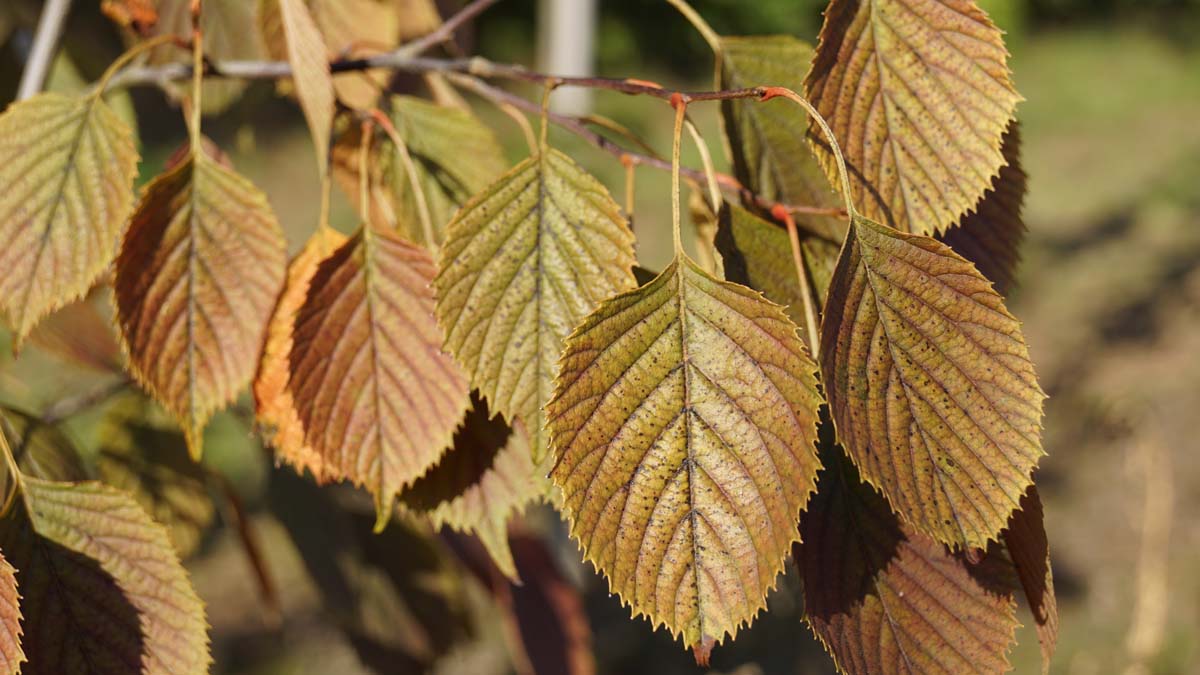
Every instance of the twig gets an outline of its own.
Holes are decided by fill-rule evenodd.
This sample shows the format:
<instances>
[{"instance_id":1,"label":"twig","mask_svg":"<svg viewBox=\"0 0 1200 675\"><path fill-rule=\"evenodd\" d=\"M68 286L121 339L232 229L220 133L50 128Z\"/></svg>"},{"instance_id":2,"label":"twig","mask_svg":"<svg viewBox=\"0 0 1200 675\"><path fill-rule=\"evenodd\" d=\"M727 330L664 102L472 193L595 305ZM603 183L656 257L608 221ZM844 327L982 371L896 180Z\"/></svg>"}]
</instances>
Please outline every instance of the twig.
<instances>
[{"instance_id":1,"label":"twig","mask_svg":"<svg viewBox=\"0 0 1200 675\"><path fill-rule=\"evenodd\" d=\"M474 0L458 12L444 21L437 29L401 47L399 51L414 56L451 39L458 28L470 21L497 2L499 0Z\"/></svg>"},{"instance_id":2,"label":"twig","mask_svg":"<svg viewBox=\"0 0 1200 675\"><path fill-rule=\"evenodd\" d=\"M110 398L123 391L130 385L130 380L126 378L121 378L90 391L53 402L44 409L40 419L43 424L52 425L106 402Z\"/></svg>"},{"instance_id":3,"label":"twig","mask_svg":"<svg viewBox=\"0 0 1200 675\"><path fill-rule=\"evenodd\" d=\"M71 5L71 0L47 0L41 14L29 55L18 89L17 100L28 99L42 90L51 66L62 30Z\"/></svg>"}]
</instances>

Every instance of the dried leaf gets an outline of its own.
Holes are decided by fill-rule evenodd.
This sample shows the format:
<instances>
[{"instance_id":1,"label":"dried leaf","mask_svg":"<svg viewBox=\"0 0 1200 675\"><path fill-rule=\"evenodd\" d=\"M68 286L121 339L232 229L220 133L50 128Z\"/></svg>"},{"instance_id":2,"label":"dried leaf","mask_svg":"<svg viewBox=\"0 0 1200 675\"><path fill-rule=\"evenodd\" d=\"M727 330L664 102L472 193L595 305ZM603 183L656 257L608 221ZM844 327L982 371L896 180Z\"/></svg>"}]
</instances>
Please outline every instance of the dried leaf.
<instances>
[{"instance_id":1,"label":"dried leaf","mask_svg":"<svg viewBox=\"0 0 1200 675\"><path fill-rule=\"evenodd\" d=\"M261 59L265 52L261 38L255 29L255 0L204 0L201 5L201 25L205 55L216 62ZM161 35L191 36L191 0L153 0L157 6L158 20L146 37ZM247 82L234 78L205 78L201 99L204 112L217 115L237 101L247 86ZM150 64L158 64L190 61L190 52L168 44L151 51ZM172 84L167 88L173 95L181 97L190 94L186 84Z\"/></svg>"},{"instance_id":2,"label":"dried leaf","mask_svg":"<svg viewBox=\"0 0 1200 675\"><path fill-rule=\"evenodd\" d=\"M434 0L391 0L396 7L400 17L400 38L405 42L425 35L435 30L441 25L442 21Z\"/></svg>"},{"instance_id":3,"label":"dried leaf","mask_svg":"<svg viewBox=\"0 0 1200 675\"><path fill-rule=\"evenodd\" d=\"M164 526L174 549L181 558L186 558L194 552L215 518L215 508L209 493L204 468L190 459L185 439L180 433L157 419L151 402L141 394L133 393L117 400L108 409L97 433L100 440L96 463L99 477L104 483L129 493L154 521Z\"/></svg>"},{"instance_id":4,"label":"dried leaf","mask_svg":"<svg viewBox=\"0 0 1200 675\"><path fill-rule=\"evenodd\" d=\"M591 628L583 599L577 589L560 571L552 553L543 542L527 534L518 534L513 537L513 551L518 572L526 582L520 585L507 585L498 590L497 594L505 612L506 624L513 650L521 655L517 673L571 675L593 675L596 671Z\"/></svg>"},{"instance_id":5,"label":"dried leaf","mask_svg":"<svg viewBox=\"0 0 1200 675\"><path fill-rule=\"evenodd\" d=\"M94 97L77 98L48 93L12 105L0 117L0 202L0 267L0 311L14 331L14 345L18 347L36 323L48 313L84 296L111 262L132 204L132 185L137 172L138 157L131 131L103 101Z\"/></svg>"},{"instance_id":6,"label":"dried leaf","mask_svg":"<svg viewBox=\"0 0 1200 675\"><path fill-rule=\"evenodd\" d=\"M0 551L0 675L15 675L20 672L22 663L27 659L21 646L22 629L21 625L22 617L19 604L20 598L14 569Z\"/></svg>"},{"instance_id":7,"label":"dried leaf","mask_svg":"<svg viewBox=\"0 0 1200 675\"><path fill-rule=\"evenodd\" d=\"M902 517L920 531L948 544L982 548L999 534L1031 481L1031 472L1044 452L1041 445L1042 394L1017 320L1006 309L1002 299L972 265L935 239L902 233L856 216L836 271L826 306L821 341L823 382L841 441L867 481L879 488Z\"/></svg>"},{"instance_id":8,"label":"dried leaf","mask_svg":"<svg viewBox=\"0 0 1200 675\"><path fill-rule=\"evenodd\" d=\"M23 598L25 636L22 644L29 661L21 668L24 675L86 672L119 675L135 672L154 674L207 672L210 659L204 610L160 525L152 522L129 495L98 483L57 483L24 476L21 503L0 521L0 547L16 568Z\"/></svg>"},{"instance_id":9,"label":"dried leaf","mask_svg":"<svg viewBox=\"0 0 1200 675\"><path fill-rule=\"evenodd\" d=\"M901 524L880 495L859 480L853 467L838 453L826 453L818 491L801 519L800 533L804 543L797 546L794 556L803 578L806 619L835 660L839 671L848 675L897 675L902 674L955 675L1003 673L1008 670L1007 652L1016 635L1015 604L1006 588L998 587L960 555L952 555L945 546Z\"/></svg>"},{"instance_id":10,"label":"dried leaf","mask_svg":"<svg viewBox=\"0 0 1200 675\"><path fill-rule=\"evenodd\" d=\"M281 27L287 54L287 60L291 63L296 93L311 133L320 171L324 174L332 129L335 100L328 53L324 40L304 0L276 0L278 4L278 20Z\"/></svg>"},{"instance_id":11,"label":"dried leaf","mask_svg":"<svg viewBox=\"0 0 1200 675\"><path fill-rule=\"evenodd\" d=\"M991 187L972 212L966 215L959 224L940 235L939 239L951 247L955 252L974 263L982 274L991 281L1000 295L1007 295L1015 285L1017 268L1020 261L1020 249L1026 230L1021 213L1027 186L1027 177L1020 164L1020 131L1016 122L1011 122L1005 136L1002 150L1007 163L993 180Z\"/></svg>"},{"instance_id":12,"label":"dried leaf","mask_svg":"<svg viewBox=\"0 0 1200 675\"><path fill-rule=\"evenodd\" d=\"M814 487L818 463L814 448L819 397L812 363L783 309L748 288L714 279L684 256L647 285L606 301L568 337L554 396L547 407L548 425L558 461L550 476L561 489L571 534L633 612L666 627L701 655L760 612L797 534L798 516Z\"/></svg>"},{"instance_id":13,"label":"dried leaf","mask_svg":"<svg viewBox=\"0 0 1200 675\"><path fill-rule=\"evenodd\" d=\"M1043 673L1047 673L1057 645L1059 621L1047 536L1045 530L1042 504L1036 486L1031 485L1021 500L1020 510L1013 512L1004 535L1004 542L1033 615L1042 655Z\"/></svg>"},{"instance_id":14,"label":"dried leaf","mask_svg":"<svg viewBox=\"0 0 1200 675\"><path fill-rule=\"evenodd\" d=\"M532 461L528 438L524 431L511 430L499 417L492 417L481 399L472 396L472 408L455 434L452 446L438 463L399 496L401 504L414 511L427 514L436 527L450 526L454 530L477 535L498 568L510 579L519 579L508 541L508 524L527 504L540 498L544 493L545 471L538 472Z\"/></svg>"},{"instance_id":15,"label":"dried leaf","mask_svg":"<svg viewBox=\"0 0 1200 675\"><path fill-rule=\"evenodd\" d=\"M566 334L605 298L635 285L631 270L635 261L632 233L606 189L567 156L552 148L520 163L462 209L447 228L446 242L441 251L440 272L436 280L438 319L446 331L446 345L464 367L493 410L511 420L519 418L532 433L534 462L539 464L547 452L542 410L551 393L556 366Z\"/></svg>"},{"instance_id":16,"label":"dried leaf","mask_svg":"<svg viewBox=\"0 0 1200 675\"><path fill-rule=\"evenodd\" d=\"M284 236L265 198L248 180L197 152L190 159L148 184L130 225L116 265L114 285L117 320L132 376L181 422L193 458L201 456L202 430L212 413L232 400L251 377L263 345L267 321L283 282L286 259Z\"/></svg>"},{"instance_id":17,"label":"dried leaf","mask_svg":"<svg viewBox=\"0 0 1200 675\"><path fill-rule=\"evenodd\" d=\"M841 207L841 199L833 190L805 137L809 121L791 105L767 105L751 100L728 100L721 103L723 126L731 152L732 163L736 177L754 192L770 200L790 204L823 207ZM806 43L791 36L721 37L718 67L718 84L721 89L763 86L783 86L800 92L803 85L802 78L812 61L814 49ZM808 230L823 234L831 239L840 241L846 231L844 221L836 218L796 214L796 220Z\"/></svg>"},{"instance_id":18,"label":"dried leaf","mask_svg":"<svg viewBox=\"0 0 1200 675\"><path fill-rule=\"evenodd\" d=\"M101 314L95 304L95 292L82 300L69 304L54 312L36 326L27 339L38 348L56 357L101 373L122 373L120 348L114 335L111 320Z\"/></svg>"},{"instance_id":19,"label":"dried leaf","mask_svg":"<svg viewBox=\"0 0 1200 675\"><path fill-rule=\"evenodd\" d=\"M467 111L441 106L414 97L396 96L391 98L393 126L405 143L416 168L418 181L427 203L437 243L441 243L446 225L458 209L472 197L486 188L508 168L504 154L493 132ZM410 241L425 242L425 235L410 180L398 150L386 135L377 134L378 141L370 179L370 213L359 214L375 223L394 227ZM343 189L358 205L361 135L356 124L338 139L333 151L334 175Z\"/></svg>"},{"instance_id":20,"label":"dried leaf","mask_svg":"<svg viewBox=\"0 0 1200 675\"><path fill-rule=\"evenodd\" d=\"M1001 153L1002 136L1020 98L1012 86L1002 34L973 0L833 0L826 12L815 60L805 82L808 97L829 123L850 167L851 186L856 206L867 217L908 232L931 235L952 226L978 202L1005 161ZM818 151L830 180L839 180L832 154Z\"/></svg>"},{"instance_id":21,"label":"dried leaf","mask_svg":"<svg viewBox=\"0 0 1200 675\"><path fill-rule=\"evenodd\" d=\"M399 37L399 18L396 6L380 0L310 0L312 15L323 36L329 52L340 57L363 56L389 51L397 46ZM351 108L363 110L374 107L390 77L390 72L385 70L343 73L333 77L333 83L338 99Z\"/></svg>"},{"instance_id":22,"label":"dried leaf","mask_svg":"<svg viewBox=\"0 0 1200 675\"><path fill-rule=\"evenodd\" d=\"M324 481L325 474L320 455L305 442L304 430L297 415L292 394L288 388L291 350L293 346L293 328L296 315L306 299L310 284L321 262L346 241L346 237L332 228L321 227L289 265L285 288L278 301L268 327L266 342L253 387L256 410L256 421L263 429L278 458L292 465L299 473L307 469L318 481Z\"/></svg>"},{"instance_id":23,"label":"dried leaf","mask_svg":"<svg viewBox=\"0 0 1200 675\"><path fill-rule=\"evenodd\" d=\"M375 497L379 528L388 522L395 495L434 466L449 445L469 402L466 378L441 347L442 336L433 317L433 297L429 285L435 269L427 251L389 232L368 225L321 263L295 320L289 386L307 443L320 455L326 474L365 486Z\"/></svg>"}]
</instances>

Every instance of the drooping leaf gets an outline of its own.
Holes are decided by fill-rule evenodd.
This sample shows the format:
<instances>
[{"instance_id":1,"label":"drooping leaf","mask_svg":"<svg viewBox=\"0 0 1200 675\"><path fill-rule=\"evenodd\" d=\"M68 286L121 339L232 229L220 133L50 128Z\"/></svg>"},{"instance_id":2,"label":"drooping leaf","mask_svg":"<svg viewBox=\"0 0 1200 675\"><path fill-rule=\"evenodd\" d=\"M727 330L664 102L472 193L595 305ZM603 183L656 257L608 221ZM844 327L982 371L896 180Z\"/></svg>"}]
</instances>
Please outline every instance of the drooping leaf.
<instances>
[{"instance_id":1,"label":"drooping leaf","mask_svg":"<svg viewBox=\"0 0 1200 675\"><path fill-rule=\"evenodd\" d=\"M203 34L205 56L219 63L232 60L255 60L264 57L262 39L255 29L256 0L204 0L201 6L200 26ZM158 18L147 36L168 35L191 36L191 0L155 0ZM240 97L248 83L234 78L206 78L203 83L202 106L205 113L216 114L225 110ZM150 63L155 64L189 61L191 53L172 45L157 48L151 52ZM187 85L172 84L167 89L177 96L188 94Z\"/></svg>"},{"instance_id":2,"label":"drooping leaf","mask_svg":"<svg viewBox=\"0 0 1200 675\"><path fill-rule=\"evenodd\" d=\"M604 302L568 337L554 396L547 407L548 425L558 461L551 478L561 488L571 533L635 615L646 615L654 625L665 625L701 658L726 635L732 636L761 610L797 534L798 516L814 487L818 463L814 447L818 399L814 365L783 310L748 288L712 278L683 256L647 285Z\"/></svg>"},{"instance_id":3,"label":"drooping leaf","mask_svg":"<svg viewBox=\"0 0 1200 675\"><path fill-rule=\"evenodd\" d=\"M529 504L544 495L545 471L538 473L532 461L528 438L524 430L511 430L500 418L491 416L484 401L472 396L472 406L454 437L453 445L434 467L399 495L400 503L411 510L428 515L436 527L448 526L458 531L474 534L478 537L499 569L510 579L519 579L508 541L508 522Z\"/></svg>"},{"instance_id":4,"label":"drooping leaf","mask_svg":"<svg viewBox=\"0 0 1200 675\"><path fill-rule=\"evenodd\" d=\"M310 0L312 15L323 36L329 52L334 55L347 57L371 55L390 50L398 44L399 20L397 9L392 3L381 0ZM346 72L333 77L333 84L339 100L354 109L368 109L375 105L390 76L388 71Z\"/></svg>"},{"instance_id":5,"label":"drooping leaf","mask_svg":"<svg viewBox=\"0 0 1200 675\"><path fill-rule=\"evenodd\" d=\"M335 94L329 64L328 52L323 38L304 0L265 0L269 3L277 1L277 18L287 57L293 69L293 80L300 105L309 127L321 173L325 171L334 114ZM261 11L268 12L275 11L265 6ZM272 38L266 38L269 45Z\"/></svg>"},{"instance_id":6,"label":"drooping leaf","mask_svg":"<svg viewBox=\"0 0 1200 675\"><path fill-rule=\"evenodd\" d=\"M826 305L821 337L823 382L840 439L866 481L879 488L902 517L920 531L949 544L982 548L999 534L1031 481L1031 473L1042 454L1040 425L1043 398L1018 322L1006 309L1002 299L972 265L935 239L901 233L856 215L836 271Z\"/></svg>"},{"instance_id":7,"label":"drooping leaf","mask_svg":"<svg viewBox=\"0 0 1200 675\"><path fill-rule=\"evenodd\" d=\"M36 417L11 407L0 407L0 429L21 471L25 474L46 480L63 481L82 481L90 477L74 442L56 426L44 423ZM7 494L7 485L9 478L6 471L0 481L5 487L0 493Z\"/></svg>"},{"instance_id":8,"label":"drooping leaf","mask_svg":"<svg viewBox=\"0 0 1200 675\"><path fill-rule=\"evenodd\" d=\"M819 207L841 207L841 199L833 190L805 137L808 130L808 120L795 106L767 105L751 100L729 100L721 102L723 129L727 135L735 176L754 192L770 200L789 204ZM812 61L814 51L810 45L791 36L721 37L718 67L718 85L722 88L737 88L761 86L783 86L798 91L802 90L804 75ZM797 214L796 219L811 230L835 240L841 239L846 227L841 219Z\"/></svg>"},{"instance_id":9,"label":"drooping leaf","mask_svg":"<svg viewBox=\"0 0 1200 675\"><path fill-rule=\"evenodd\" d=\"M190 458L185 440L177 430L157 419L151 402L138 392L117 399L108 409L98 431L99 451L96 461L99 478L105 483L129 493L154 521L164 526L174 549L181 558L190 557L215 518L215 508L209 493L204 469Z\"/></svg>"},{"instance_id":10,"label":"drooping leaf","mask_svg":"<svg viewBox=\"0 0 1200 675\"><path fill-rule=\"evenodd\" d=\"M279 459L292 465L300 472L307 470L320 482L326 477L320 455L305 442L304 430L297 415L292 394L288 387L295 317L307 297L310 282L317 272L318 265L340 246L345 243L346 237L332 228L321 227L289 265L285 288L278 301L268 327L266 343L253 386L256 409L256 420L267 435L267 441L275 450Z\"/></svg>"},{"instance_id":11,"label":"drooping leaf","mask_svg":"<svg viewBox=\"0 0 1200 675\"><path fill-rule=\"evenodd\" d=\"M318 454L327 475L365 486L375 497L379 527L388 521L395 495L433 467L450 444L455 427L462 419L469 401L466 377L441 347L442 336L434 318L430 283L435 269L427 251L386 230L367 225L320 264L310 284L306 300L296 314L288 385L309 446Z\"/></svg>"},{"instance_id":12,"label":"drooping leaf","mask_svg":"<svg viewBox=\"0 0 1200 675\"><path fill-rule=\"evenodd\" d=\"M26 675L86 672L119 675L130 673L206 673L210 660L204 610L160 525L152 522L129 495L98 483L57 483L24 476L21 501L0 522L0 547L16 568L23 598L24 632L23 645L28 661L20 671Z\"/></svg>"},{"instance_id":13,"label":"drooping leaf","mask_svg":"<svg viewBox=\"0 0 1200 675\"><path fill-rule=\"evenodd\" d=\"M1004 541L1034 618L1036 632L1041 646L1043 673L1047 673L1057 645L1059 621L1048 543L1041 500L1035 485L1031 485L1021 499L1020 510L1013 512L1004 535Z\"/></svg>"},{"instance_id":14,"label":"drooping leaf","mask_svg":"<svg viewBox=\"0 0 1200 675\"><path fill-rule=\"evenodd\" d=\"M438 319L446 331L446 344L495 412L522 421L532 434L534 462L539 464L547 451L542 411L550 396L558 359L567 333L603 299L633 286L633 235L606 189L565 154L548 148L516 166L465 206L448 226L436 282Z\"/></svg>"},{"instance_id":15,"label":"drooping leaf","mask_svg":"<svg viewBox=\"0 0 1200 675\"><path fill-rule=\"evenodd\" d=\"M20 598L14 569L0 550L0 675L15 675L20 672L21 664L26 660L21 645L22 629L21 625L22 617L19 604Z\"/></svg>"},{"instance_id":16,"label":"drooping leaf","mask_svg":"<svg viewBox=\"0 0 1200 675\"><path fill-rule=\"evenodd\" d=\"M760 218L740 206L726 203L719 215L716 245L724 261L726 278L758 290L770 300L786 307L789 315L797 325L805 325L802 290L796 272L787 231ZM819 305L827 293L839 251L839 245L831 240L805 236L801 241L801 249L804 255L805 270L814 294L813 302Z\"/></svg>"},{"instance_id":17,"label":"drooping leaf","mask_svg":"<svg viewBox=\"0 0 1200 675\"><path fill-rule=\"evenodd\" d=\"M43 316L85 295L111 261L133 202L132 187L139 161L131 131L103 101L93 96L78 98L48 93L12 105L0 117L0 215L0 268L0 311L13 329L16 347Z\"/></svg>"},{"instance_id":18,"label":"drooping leaf","mask_svg":"<svg viewBox=\"0 0 1200 675\"><path fill-rule=\"evenodd\" d=\"M808 97L831 126L848 163L855 206L867 217L908 232L931 235L952 226L979 201L1002 165L1001 139L1020 97L1013 89L1001 32L973 0L834 0L826 11L816 55L805 83ZM840 181L831 152L818 151L830 180ZM824 139L814 138L817 147L824 147Z\"/></svg>"},{"instance_id":19,"label":"drooping leaf","mask_svg":"<svg viewBox=\"0 0 1200 675\"><path fill-rule=\"evenodd\" d=\"M129 227L116 266L114 286L118 325L132 376L181 422L192 455L199 458L202 448L202 430L212 413L232 400L253 375L271 311L283 283L286 263L285 240L264 195L244 178L200 153L192 153L188 160L149 183Z\"/></svg>"},{"instance_id":20,"label":"drooping leaf","mask_svg":"<svg viewBox=\"0 0 1200 675\"><path fill-rule=\"evenodd\" d=\"M97 293L93 292L82 300L67 305L54 312L36 326L28 338L29 342L39 349L59 358L101 373L118 373L122 371L120 348L114 335L111 320L102 315L95 303Z\"/></svg>"},{"instance_id":21,"label":"drooping leaf","mask_svg":"<svg viewBox=\"0 0 1200 675\"><path fill-rule=\"evenodd\" d=\"M458 209L473 196L487 188L507 167L503 152L493 132L469 112L439 105L410 96L395 96L391 98L393 126L405 143L417 170L417 177L428 207L437 243L441 243L446 225ZM397 228L405 237L414 242L424 242L425 238L416 201L402 157L393 142L384 134L376 134L375 160L372 164L369 195L371 211L360 215L375 223ZM336 143L333 152L334 174L347 194L357 196L359 189L361 131L354 124Z\"/></svg>"},{"instance_id":22,"label":"drooping leaf","mask_svg":"<svg viewBox=\"0 0 1200 675\"><path fill-rule=\"evenodd\" d=\"M984 563L975 568L962 554L952 554L944 545L901 524L880 495L859 479L854 469L838 452L826 452L817 494L801 518L800 532L803 543L797 546L794 556L803 578L806 620L834 658L839 671L848 675L957 675L1002 673L1008 670L1007 652L1016 634L1015 604L1006 586L987 577Z\"/></svg>"},{"instance_id":23,"label":"drooping leaf","mask_svg":"<svg viewBox=\"0 0 1200 675\"><path fill-rule=\"evenodd\" d=\"M941 234L938 238L966 259L972 261L983 275L990 280L1001 295L1007 295L1015 285L1016 270L1020 261L1020 249L1026 230L1021 214L1027 185L1027 177L1020 164L1020 127L1013 121L1006 132L1002 149L1006 164L992 182L991 187L972 212L967 214L958 225Z\"/></svg>"}]
</instances>

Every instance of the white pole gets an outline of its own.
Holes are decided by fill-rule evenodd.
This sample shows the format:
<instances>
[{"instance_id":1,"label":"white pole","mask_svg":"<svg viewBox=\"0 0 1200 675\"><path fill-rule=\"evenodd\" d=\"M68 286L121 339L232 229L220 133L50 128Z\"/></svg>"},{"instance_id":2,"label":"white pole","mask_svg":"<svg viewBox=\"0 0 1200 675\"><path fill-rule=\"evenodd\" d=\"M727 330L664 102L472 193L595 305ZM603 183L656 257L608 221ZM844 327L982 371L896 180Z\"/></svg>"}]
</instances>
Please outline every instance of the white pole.
<instances>
[{"instance_id":1,"label":"white pole","mask_svg":"<svg viewBox=\"0 0 1200 675\"><path fill-rule=\"evenodd\" d=\"M597 17L597 0L540 0L538 15L539 52L538 57L539 69L550 74L587 77L594 75L594 52ZM584 88L570 87L557 91L552 100L552 108L557 112L575 115L583 115L591 112L592 92Z\"/></svg>"}]
</instances>

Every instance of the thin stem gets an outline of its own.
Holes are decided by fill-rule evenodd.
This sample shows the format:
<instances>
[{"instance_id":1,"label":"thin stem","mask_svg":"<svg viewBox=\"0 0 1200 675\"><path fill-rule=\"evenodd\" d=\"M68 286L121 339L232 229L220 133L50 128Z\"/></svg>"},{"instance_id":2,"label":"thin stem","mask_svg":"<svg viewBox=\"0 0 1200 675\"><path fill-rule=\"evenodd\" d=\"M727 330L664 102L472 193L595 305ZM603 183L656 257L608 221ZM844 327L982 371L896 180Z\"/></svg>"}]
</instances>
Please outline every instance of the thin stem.
<instances>
[{"instance_id":1,"label":"thin stem","mask_svg":"<svg viewBox=\"0 0 1200 675\"><path fill-rule=\"evenodd\" d=\"M428 34L410 42L400 48L405 53L412 55L420 54L437 45L452 39L456 31L463 25L469 22L500 0L475 0L447 19L436 29Z\"/></svg>"},{"instance_id":2,"label":"thin stem","mask_svg":"<svg viewBox=\"0 0 1200 675\"><path fill-rule=\"evenodd\" d=\"M720 37L700 15L697 11L693 8L684 0L667 0L667 2L678 10L684 17L701 35L708 44L715 54L720 54Z\"/></svg>"},{"instance_id":3,"label":"thin stem","mask_svg":"<svg viewBox=\"0 0 1200 675\"><path fill-rule=\"evenodd\" d=\"M378 109L373 109L371 113L372 117L390 138L400 154L417 207L418 215L421 224L426 247L431 250L436 250L437 244L427 200L417 174L417 169L405 142L386 115ZM367 167L363 167L364 174Z\"/></svg>"},{"instance_id":4,"label":"thin stem","mask_svg":"<svg viewBox=\"0 0 1200 675\"><path fill-rule=\"evenodd\" d=\"M201 10L201 0L192 0L191 5L192 31L192 52L193 56L192 67L193 74L192 81L192 96L189 125L189 132L191 140L191 152L194 157L204 156L201 148L202 86L204 63L202 30L200 24Z\"/></svg>"},{"instance_id":5,"label":"thin stem","mask_svg":"<svg viewBox=\"0 0 1200 675\"><path fill-rule=\"evenodd\" d=\"M773 215L784 220L788 235L795 269L803 302L806 328L809 346L811 354L818 354L820 346L820 333L815 301L804 262L804 256L794 218L787 211Z\"/></svg>"},{"instance_id":6,"label":"thin stem","mask_svg":"<svg viewBox=\"0 0 1200 675\"><path fill-rule=\"evenodd\" d=\"M680 174L680 163L682 131L687 105L687 98L681 95L676 95L671 102L676 111L674 125L672 159L672 229L675 252L677 256L683 256L683 251L681 233Z\"/></svg>"},{"instance_id":7,"label":"thin stem","mask_svg":"<svg viewBox=\"0 0 1200 675\"><path fill-rule=\"evenodd\" d=\"M707 144L692 121L688 119L684 122L700 154L708 188L711 207L714 213L719 211L722 199L720 189L717 181L715 168Z\"/></svg>"},{"instance_id":8,"label":"thin stem","mask_svg":"<svg viewBox=\"0 0 1200 675\"><path fill-rule=\"evenodd\" d=\"M90 391L71 397L61 399L51 404L44 409L39 419L42 424L53 425L104 403L114 396L126 390L130 384L130 379L122 378Z\"/></svg>"},{"instance_id":9,"label":"thin stem","mask_svg":"<svg viewBox=\"0 0 1200 675\"><path fill-rule=\"evenodd\" d=\"M71 6L71 0L47 0L42 11L30 51L28 60L19 85L16 100L28 99L42 90L52 64L65 21Z\"/></svg>"},{"instance_id":10,"label":"thin stem","mask_svg":"<svg viewBox=\"0 0 1200 675\"><path fill-rule=\"evenodd\" d=\"M364 119L361 124L361 138L359 160L359 204L360 210L367 222L369 232L370 220L369 177L369 159L373 133L373 125L371 119Z\"/></svg>"},{"instance_id":11,"label":"thin stem","mask_svg":"<svg viewBox=\"0 0 1200 675\"><path fill-rule=\"evenodd\" d=\"M7 515L21 490L23 477L11 448L8 443L2 419L0 420L0 451L3 455L6 470L12 481L9 492L5 497L3 505L0 509L0 517Z\"/></svg>"},{"instance_id":12,"label":"thin stem","mask_svg":"<svg viewBox=\"0 0 1200 675\"><path fill-rule=\"evenodd\" d=\"M541 117L541 122L538 149L539 153L544 153L548 146L548 133L550 109L550 98L553 91L558 84L555 80L551 79L544 82L544 88L540 111Z\"/></svg>"},{"instance_id":13,"label":"thin stem","mask_svg":"<svg viewBox=\"0 0 1200 675\"><path fill-rule=\"evenodd\" d=\"M173 34L164 34L139 42L116 58L103 73L93 89L92 95L97 97L103 95L114 76L136 57L146 52L168 44L177 45L183 47L187 42Z\"/></svg>"},{"instance_id":14,"label":"thin stem","mask_svg":"<svg viewBox=\"0 0 1200 675\"><path fill-rule=\"evenodd\" d=\"M765 102L777 97L784 97L796 103L806 110L812 119L817 122L828 141L838 167L845 204L845 211L852 220L857 213L854 208L848 172L844 158L834 134L824 118L809 101L790 89L782 87L765 87L762 95L759 100Z\"/></svg>"},{"instance_id":15,"label":"thin stem","mask_svg":"<svg viewBox=\"0 0 1200 675\"><path fill-rule=\"evenodd\" d=\"M521 111L510 103L503 101L493 101L493 104L502 112L513 120L521 130L531 154L535 153L537 150L538 139L529 121Z\"/></svg>"},{"instance_id":16,"label":"thin stem","mask_svg":"<svg viewBox=\"0 0 1200 675\"><path fill-rule=\"evenodd\" d=\"M623 163L625 170L625 210L628 217L632 223L635 205L635 185L636 163L629 161Z\"/></svg>"}]
</instances>

